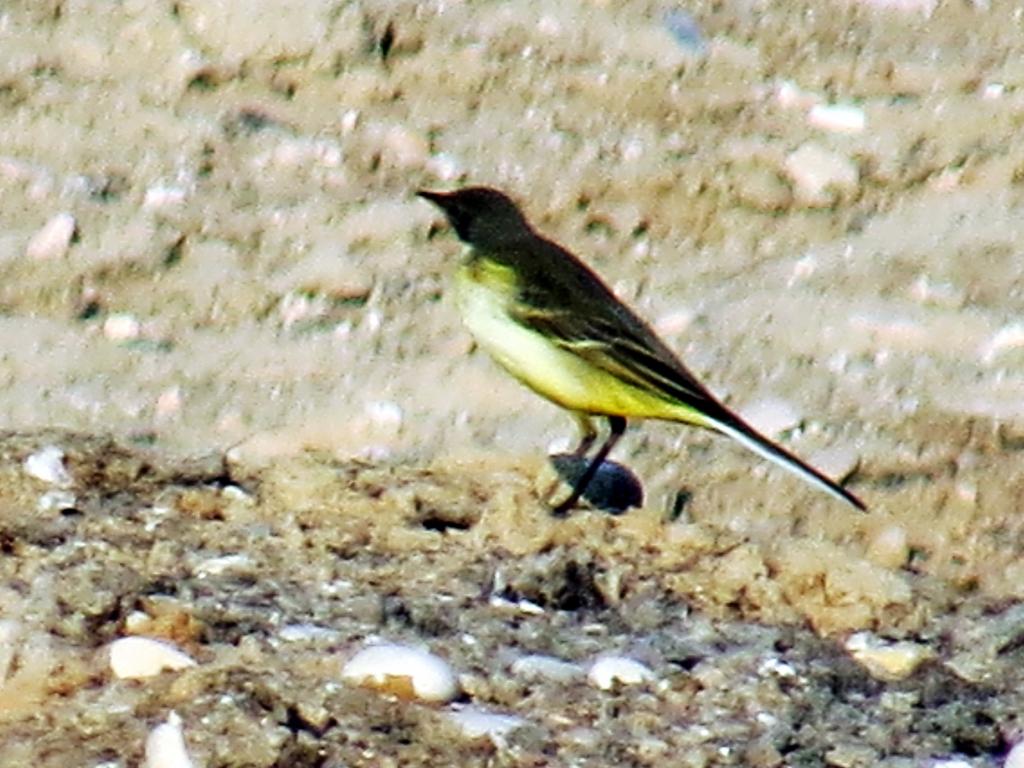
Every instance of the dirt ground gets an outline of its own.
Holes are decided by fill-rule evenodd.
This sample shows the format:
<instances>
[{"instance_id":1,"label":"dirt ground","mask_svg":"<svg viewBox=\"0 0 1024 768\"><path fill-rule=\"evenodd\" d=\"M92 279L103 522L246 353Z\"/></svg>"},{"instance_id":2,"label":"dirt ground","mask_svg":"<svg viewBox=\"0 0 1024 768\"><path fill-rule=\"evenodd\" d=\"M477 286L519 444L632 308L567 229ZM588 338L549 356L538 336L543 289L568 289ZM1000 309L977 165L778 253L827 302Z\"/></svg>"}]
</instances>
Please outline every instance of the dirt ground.
<instances>
[{"instance_id":1,"label":"dirt ground","mask_svg":"<svg viewBox=\"0 0 1024 768\"><path fill-rule=\"evenodd\" d=\"M117 5L63 0L9 0L0 6L0 602L0 766L141 766L147 732L177 711L195 766L840 766L1000 765L1024 732L1024 323L1024 16L1011 2L560 2L125 0ZM647 503L620 516L589 509L555 520L544 501L554 476L546 457L572 444L573 421L511 380L470 343L448 294L459 243L415 189L490 184L516 197L539 229L586 258L729 404L804 457L847 482L871 509L860 515L718 437L666 424L634 424L615 453L643 482ZM477 738L456 726L450 706L406 701L341 683L342 664L375 639L422 645L448 660L459 676L462 703L524 719L521 729ZM538 652L585 666L604 653L623 653L648 665L656 680L602 691L585 680L516 674L514 661ZM199 663L143 681L116 679L107 662L108 643L132 632L172 640ZM905 674L881 672L847 650L858 631L878 643L907 643L924 659ZM58 448L68 477L40 475L30 457Z\"/></svg>"}]
</instances>

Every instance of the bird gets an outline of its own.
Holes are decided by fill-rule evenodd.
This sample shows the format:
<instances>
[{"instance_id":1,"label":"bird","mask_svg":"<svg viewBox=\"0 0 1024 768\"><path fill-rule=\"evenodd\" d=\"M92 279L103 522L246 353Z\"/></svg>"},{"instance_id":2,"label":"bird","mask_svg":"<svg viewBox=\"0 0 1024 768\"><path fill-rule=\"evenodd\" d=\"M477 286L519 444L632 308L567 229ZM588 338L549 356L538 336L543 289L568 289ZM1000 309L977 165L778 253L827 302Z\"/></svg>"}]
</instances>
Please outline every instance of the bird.
<instances>
[{"instance_id":1,"label":"bird","mask_svg":"<svg viewBox=\"0 0 1024 768\"><path fill-rule=\"evenodd\" d=\"M515 202L503 192L487 186L472 186L450 191L417 190L416 194L439 208L466 248L454 280L456 302L464 323L479 346L516 379L541 396L571 413L580 428L580 441L572 455L584 458L599 437L595 420L606 419L610 431L565 499L551 509L556 516L564 516L574 508L626 429L629 419L650 419L687 424L722 434L854 508L866 512L867 506L851 492L758 431L721 402L692 372L644 320L624 303L592 269L570 251L536 231Z\"/></svg>"}]
</instances>

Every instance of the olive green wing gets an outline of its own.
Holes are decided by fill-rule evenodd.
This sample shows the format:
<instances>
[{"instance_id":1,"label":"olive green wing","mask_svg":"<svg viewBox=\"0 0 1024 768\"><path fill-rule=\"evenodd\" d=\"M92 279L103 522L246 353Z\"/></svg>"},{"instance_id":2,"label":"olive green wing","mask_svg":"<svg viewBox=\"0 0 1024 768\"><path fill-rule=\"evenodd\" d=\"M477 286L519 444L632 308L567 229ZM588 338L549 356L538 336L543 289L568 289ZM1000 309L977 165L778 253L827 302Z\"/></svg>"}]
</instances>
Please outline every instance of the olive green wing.
<instances>
[{"instance_id":1,"label":"olive green wing","mask_svg":"<svg viewBox=\"0 0 1024 768\"><path fill-rule=\"evenodd\" d=\"M565 309L545 308L519 304L512 312L514 318L525 326L543 335L557 346L576 355L595 367L637 388L667 401L684 404L717 420L732 422L731 415L639 318L629 314L623 315L621 304L616 313L586 314Z\"/></svg>"},{"instance_id":2,"label":"olive green wing","mask_svg":"<svg viewBox=\"0 0 1024 768\"><path fill-rule=\"evenodd\" d=\"M515 320L546 337L554 344L618 379L667 402L685 405L717 422L733 425L739 421L697 379L644 321L618 299L611 290L591 269L572 254L551 241L538 237L528 249L517 249L511 254L521 275L517 300L507 310Z\"/></svg>"}]
</instances>

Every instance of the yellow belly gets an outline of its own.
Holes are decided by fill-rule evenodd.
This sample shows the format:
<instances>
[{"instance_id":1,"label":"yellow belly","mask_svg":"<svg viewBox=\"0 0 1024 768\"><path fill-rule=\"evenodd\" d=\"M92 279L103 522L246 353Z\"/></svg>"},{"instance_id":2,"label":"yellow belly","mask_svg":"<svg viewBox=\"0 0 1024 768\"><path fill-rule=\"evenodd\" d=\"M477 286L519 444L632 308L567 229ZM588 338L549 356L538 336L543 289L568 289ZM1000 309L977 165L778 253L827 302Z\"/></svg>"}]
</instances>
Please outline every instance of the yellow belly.
<instances>
[{"instance_id":1,"label":"yellow belly","mask_svg":"<svg viewBox=\"0 0 1024 768\"><path fill-rule=\"evenodd\" d=\"M456 276L456 298L465 324L479 345L513 376L542 396L569 410L590 414L679 421L703 426L707 423L700 413L685 405L628 384L550 341L541 334L519 324L509 316L507 309L516 292L514 275L506 268L491 264L483 268L479 263L463 264Z\"/></svg>"}]
</instances>

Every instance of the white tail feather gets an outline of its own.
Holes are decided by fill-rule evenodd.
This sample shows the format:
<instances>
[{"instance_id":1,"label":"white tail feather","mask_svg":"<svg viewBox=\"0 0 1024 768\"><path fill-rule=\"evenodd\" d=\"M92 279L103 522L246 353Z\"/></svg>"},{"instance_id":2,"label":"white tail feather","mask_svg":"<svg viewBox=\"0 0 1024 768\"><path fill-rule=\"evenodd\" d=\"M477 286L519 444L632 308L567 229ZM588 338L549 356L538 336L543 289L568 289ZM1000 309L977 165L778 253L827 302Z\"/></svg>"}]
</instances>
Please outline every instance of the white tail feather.
<instances>
[{"instance_id":1,"label":"white tail feather","mask_svg":"<svg viewBox=\"0 0 1024 768\"><path fill-rule=\"evenodd\" d=\"M733 439L751 451L772 462L835 498L864 510L863 504L853 496L839 488L794 457L788 455L765 438L761 437L755 433L748 433L737 428L709 418L708 420L714 429Z\"/></svg>"}]
</instances>

